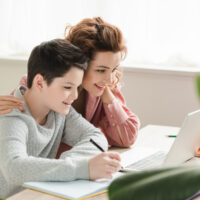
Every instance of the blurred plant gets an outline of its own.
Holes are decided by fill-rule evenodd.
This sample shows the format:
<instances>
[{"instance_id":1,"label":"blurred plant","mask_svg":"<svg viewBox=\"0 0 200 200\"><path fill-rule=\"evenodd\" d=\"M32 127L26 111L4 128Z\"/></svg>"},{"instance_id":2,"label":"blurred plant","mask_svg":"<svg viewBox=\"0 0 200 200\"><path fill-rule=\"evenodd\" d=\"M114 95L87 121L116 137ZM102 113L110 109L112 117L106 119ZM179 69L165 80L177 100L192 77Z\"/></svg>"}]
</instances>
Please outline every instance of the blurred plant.
<instances>
[{"instance_id":1,"label":"blurred plant","mask_svg":"<svg viewBox=\"0 0 200 200\"><path fill-rule=\"evenodd\" d=\"M196 84L197 82L197 89L199 97L200 97L200 76L198 76L197 79Z\"/></svg>"},{"instance_id":2,"label":"blurred plant","mask_svg":"<svg viewBox=\"0 0 200 200\"><path fill-rule=\"evenodd\" d=\"M200 174L199 165L183 165L183 166L155 169L146 170L139 172L134 172L120 177L114 180L109 187L108 191L109 199L112 200L123 200L121 199L130 200L156 200L154 199L163 200L190 200L193 198L189 198L195 194L200 188L200 184L199 180L200 178Z\"/></svg>"}]
</instances>

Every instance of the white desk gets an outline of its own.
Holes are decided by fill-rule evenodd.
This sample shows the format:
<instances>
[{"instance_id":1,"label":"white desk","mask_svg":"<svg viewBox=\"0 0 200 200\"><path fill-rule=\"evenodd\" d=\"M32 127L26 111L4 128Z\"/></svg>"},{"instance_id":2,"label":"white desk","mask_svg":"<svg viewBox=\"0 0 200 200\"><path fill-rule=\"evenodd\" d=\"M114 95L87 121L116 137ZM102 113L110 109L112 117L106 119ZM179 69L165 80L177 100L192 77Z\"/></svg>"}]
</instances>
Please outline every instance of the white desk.
<instances>
[{"instance_id":1,"label":"white desk","mask_svg":"<svg viewBox=\"0 0 200 200\"><path fill-rule=\"evenodd\" d=\"M171 138L166 136L169 135L174 135L178 133L179 129L178 127L159 126L153 125L148 125L140 130L138 136L136 143L135 142L134 146L156 147L162 150L169 150L175 138ZM8 200L61 200L61 198L54 197L49 195L27 189L7 199ZM107 194L102 194L92 198L88 198L88 200L108 200ZM119 152L127 151L130 148L123 148L121 149L117 148L112 148L111 151L115 150ZM200 200L200 197L195 199L196 200ZM198 160L194 160L195 163Z\"/></svg>"}]
</instances>

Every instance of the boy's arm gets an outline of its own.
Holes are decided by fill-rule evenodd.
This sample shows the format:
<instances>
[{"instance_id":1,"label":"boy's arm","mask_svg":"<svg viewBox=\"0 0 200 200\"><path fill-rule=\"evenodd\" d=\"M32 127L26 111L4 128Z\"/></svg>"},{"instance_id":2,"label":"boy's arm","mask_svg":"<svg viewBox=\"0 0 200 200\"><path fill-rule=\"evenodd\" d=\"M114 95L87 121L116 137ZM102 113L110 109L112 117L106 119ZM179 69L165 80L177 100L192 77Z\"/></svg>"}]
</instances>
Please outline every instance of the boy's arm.
<instances>
[{"instance_id":1,"label":"boy's arm","mask_svg":"<svg viewBox=\"0 0 200 200\"><path fill-rule=\"evenodd\" d=\"M72 149L63 153L62 153L60 158L65 158L69 156L78 157L90 157L101 153L102 152L90 142L89 141L91 137L96 143L98 143L106 152L108 148L108 144L106 139L103 133L97 128L96 128L79 114L75 111L73 107L72 106L69 113L66 117L64 133L63 142L64 142L69 145L72 146Z\"/></svg>"},{"instance_id":2,"label":"boy's arm","mask_svg":"<svg viewBox=\"0 0 200 200\"><path fill-rule=\"evenodd\" d=\"M60 160L36 157L35 155L28 155L26 142L28 137L28 129L27 125L23 121L18 118L8 117L1 117L0 120L0 172L4 177L8 184L21 185L25 182L30 181L68 181L76 179L89 179L88 164L88 160L84 158L73 158L72 156L68 157L64 160L60 159ZM37 144L36 146L33 148L37 148Z\"/></svg>"}]
</instances>

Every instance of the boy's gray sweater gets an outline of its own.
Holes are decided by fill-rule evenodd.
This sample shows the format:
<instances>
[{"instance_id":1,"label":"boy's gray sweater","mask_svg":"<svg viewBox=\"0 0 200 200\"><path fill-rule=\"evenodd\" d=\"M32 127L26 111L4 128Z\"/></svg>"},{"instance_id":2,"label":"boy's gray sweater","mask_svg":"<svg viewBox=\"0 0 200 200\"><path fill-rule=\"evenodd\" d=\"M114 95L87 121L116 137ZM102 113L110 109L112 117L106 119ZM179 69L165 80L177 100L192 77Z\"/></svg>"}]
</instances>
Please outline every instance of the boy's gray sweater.
<instances>
[{"instance_id":1,"label":"boy's gray sweater","mask_svg":"<svg viewBox=\"0 0 200 200\"><path fill-rule=\"evenodd\" d=\"M100 153L98 149L88 141L92 138L101 146L106 150L108 146L107 141L103 134L80 115L71 107L70 111L68 115L64 116L52 111L48 115L46 124L42 126L38 124L30 114L27 106L25 103L25 112L23 113L18 110L14 109L11 113L0 116L0 198L5 198L21 190L22 189L21 185L25 182L30 181L68 181L76 179L89 179L88 158ZM61 140L74 148L62 154L60 159L56 160L55 158ZM24 100L23 96L25 88L21 87L15 91L15 96L22 98Z\"/></svg>"}]
</instances>

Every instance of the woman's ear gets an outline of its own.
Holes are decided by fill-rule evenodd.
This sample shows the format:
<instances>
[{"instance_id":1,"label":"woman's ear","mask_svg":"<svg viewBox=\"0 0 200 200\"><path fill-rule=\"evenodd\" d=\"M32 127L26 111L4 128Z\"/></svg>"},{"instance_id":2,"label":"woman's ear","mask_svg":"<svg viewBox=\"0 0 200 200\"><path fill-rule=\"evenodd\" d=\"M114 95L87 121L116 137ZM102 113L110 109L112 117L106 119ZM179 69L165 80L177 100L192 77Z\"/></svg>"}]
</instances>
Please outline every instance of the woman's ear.
<instances>
[{"instance_id":1,"label":"woman's ear","mask_svg":"<svg viewBox=\"0 0 200 200\"><path fill-rule=\"evenodd\" d=\"M33 83L34 87L38 90L41 91L44 87L46 84L46 82L44 78L41 74L37 74L34 78Z\"/></svg>"}]
</instances>

